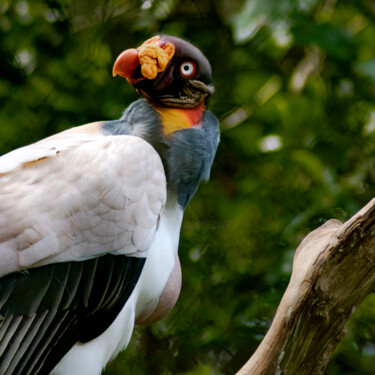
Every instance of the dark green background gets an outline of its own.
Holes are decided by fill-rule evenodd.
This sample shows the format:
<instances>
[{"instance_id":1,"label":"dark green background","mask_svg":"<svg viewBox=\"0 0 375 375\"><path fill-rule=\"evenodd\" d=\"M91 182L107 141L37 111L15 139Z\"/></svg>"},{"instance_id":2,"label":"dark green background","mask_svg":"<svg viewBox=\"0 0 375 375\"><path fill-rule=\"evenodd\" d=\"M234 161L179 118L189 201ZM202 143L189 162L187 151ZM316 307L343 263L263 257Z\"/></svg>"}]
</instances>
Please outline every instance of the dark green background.
<instances>
[{"instance_id":1,"label":"dark green background","mask_svg":"<svg viewBox=\"0 0 375 375\"><path fill-rule=\"evenodd\" d=\"M112 64L121 50L137 46L154 34L161 32L184 37L200 47L212 63L216 88L209 107L221 119L222 139L209 183L202 186L187 209L181 235L180 254L183 271L183 286L180 298L173 312L164 320L152 326L136 330L129 348L107 367L106 375L125 374L233 374L255 350L267 330L289 279L294 250L304 236L330 218L346 220L374 196L375 170L375 8L373 0L246 0L216 1L168 0L162 1L22 0L0 1L0 154L73 126L93 121L118 118L125 107L137 98L137 94L123 79L111 77ZM337 349L326 374L375 374L375 298L369 297L357 310L350 321L347 335Z\"/></svg>"}]
</instances>

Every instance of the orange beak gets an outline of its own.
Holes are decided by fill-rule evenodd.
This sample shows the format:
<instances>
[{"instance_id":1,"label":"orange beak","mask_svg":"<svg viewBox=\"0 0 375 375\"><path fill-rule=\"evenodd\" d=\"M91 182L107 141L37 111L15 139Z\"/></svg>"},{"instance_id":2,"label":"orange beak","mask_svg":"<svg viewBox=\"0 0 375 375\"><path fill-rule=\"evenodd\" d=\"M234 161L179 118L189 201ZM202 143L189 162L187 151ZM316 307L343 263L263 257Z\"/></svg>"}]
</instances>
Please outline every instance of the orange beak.
<instances>
[{"instance_id":1,"label":"orange beak","mask_svg":"<svg viewBox=\"0 0 375 375\"><path fill-rule=\"evenodd\" d=\"M113 67L113 76L119 75L127 79L127 81L133 85L142 80L146 79L154 79L158 73L164 71L169 62L173 57L175 50L174 45L170 43L166 43L164 44L160 42L160 36L156 36L144 42L138 49L128 49L121 53L116 60ZM134 77L135 73L139 66L141 77Z\"/></svg>"},{"instance_id":2,"label":"orange beak","mask_svg":"<svg viewBox=\"0 0 375 375\"><path fill-rule=\"evenodd\" d=\"M124 78L126 78L129 83L134 84L141 80L146 78L143 77L136 79L132 79L133 74L134 76L135 70L140 66L138 51L135 49L129 49L122 52L117 58L114 64L112 72L113 76L119 75Z\"/></svg>"}]
</instances>

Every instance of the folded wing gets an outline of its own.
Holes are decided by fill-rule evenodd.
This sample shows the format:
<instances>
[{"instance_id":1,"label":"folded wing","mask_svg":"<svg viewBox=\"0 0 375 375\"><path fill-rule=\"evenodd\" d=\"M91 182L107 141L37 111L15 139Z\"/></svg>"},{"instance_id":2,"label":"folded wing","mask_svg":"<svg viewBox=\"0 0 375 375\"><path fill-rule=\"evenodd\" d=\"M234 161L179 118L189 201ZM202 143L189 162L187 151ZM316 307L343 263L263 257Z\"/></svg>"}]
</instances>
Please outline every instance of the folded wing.
<instances>
[{"instance_id":1,"label":"folded wing","mask_svg":"<svg viewBox=\"0 0 375 375\"><path fill-rule=\"evenodd\" d=\"M137 137L129 136L103 136L70 149L59 151L53 156L42 157L35 161L27 162L9 172L0 174L0 275L55 262L87 259L107 253L145 257L154 236L159 216L163 209L166 198L166 186L164 170L160 158L156 152L148 143Z\"/></svg>"},{"instance_id":2,"label":"folded wing","mask_svg":"<svg viewBox=\"0 0 375 375\"><path fill-rule=\"evenodd\" d=\"M0 178L0 374L48 374L76 342L87 342L101 334L109 327L123 307L134 289L142 270L148 250L153 240L166 201L166 180L160 157L148 143L137 137L129 136L102 136L93 133L88 137L70 135L64 139L60 135L25 148L0 158L2 169Z\"/></svg>"}]
</instances>

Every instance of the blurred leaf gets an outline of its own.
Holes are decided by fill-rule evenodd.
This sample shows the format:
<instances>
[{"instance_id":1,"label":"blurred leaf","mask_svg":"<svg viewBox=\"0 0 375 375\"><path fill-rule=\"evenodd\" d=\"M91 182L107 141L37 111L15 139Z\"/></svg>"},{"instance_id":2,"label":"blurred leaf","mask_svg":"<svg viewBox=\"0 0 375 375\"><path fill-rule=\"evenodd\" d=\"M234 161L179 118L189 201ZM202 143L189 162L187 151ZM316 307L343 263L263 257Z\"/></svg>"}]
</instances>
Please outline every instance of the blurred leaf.
<instances>
[{"instance_id":1,"label":"blurred leaf","mask_svg":"<svg viewBox=\"0 0 375 375\"><path fill-rule=\"evenodd\" d=\"M347 30L341 27L336 27L328 23L318 24L310 20L302 18L293 26L291 31L294 36L296 43L305 46L317 45L318 46L329 55L340 60L347 60L353 58L354 42Z\"/></svg>"},{"instance_id":2,"label":"blurred leaf","mask_svg":"<svg viewBox=\"0 0 375 375\"><path fill-rule=\"evenodd\" d=\"M307 173L311 175L313 179L320 183L324 183L324 165L318 157L308 150L304 150L296 150L292 152L292 157L295 162L300 163L303 168L307 171Z\"/></svg>"},{"instance_id":3,"label":"blurred leaf","mask_svg":"<svg viewBox=\"0 0 375 375\"><path fill-rule=\"evenodd\" d=\"M368 61L359 63L356 64L355 67L359 74L364 75L369 77L373 80L375 81L375 59L373 59Z\"/></svg>"},{"instance_id":4,"label":"blurred leaf","mask_svg":"<svg viewBox=\"0 0 375 375\"><path fill-rule=\"evenodd\" d=\"M215 370L210 367L202 364L199 364L196 368L190 371L179 374L182 375L219 375L219 373L214 371Z\"/></svg>"}]
</instances>

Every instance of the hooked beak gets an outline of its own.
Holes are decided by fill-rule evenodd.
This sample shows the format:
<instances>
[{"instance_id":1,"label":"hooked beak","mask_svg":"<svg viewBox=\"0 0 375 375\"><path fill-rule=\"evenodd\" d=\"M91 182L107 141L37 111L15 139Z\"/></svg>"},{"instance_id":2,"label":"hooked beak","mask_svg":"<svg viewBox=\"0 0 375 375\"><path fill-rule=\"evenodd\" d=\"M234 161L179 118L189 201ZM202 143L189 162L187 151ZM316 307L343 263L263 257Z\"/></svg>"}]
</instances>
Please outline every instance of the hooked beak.
<instances>
[{"instance_id":1,"label":"hooked beak","mask_svg":"<svg viewBox=\"0 0 375 375\"><path fill-rule=\"evenodd\" d=\"M138 52L136 49L129 49L122 52L117 58L114 64L112 72L113 77L119 75L124 78L126 78L129 83L135 84L133 76L134 76L136 69L140 66ZM144 79L146 79L143 77L137 79L137 81Z\"/></svg>"}]
</instances>

